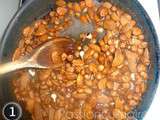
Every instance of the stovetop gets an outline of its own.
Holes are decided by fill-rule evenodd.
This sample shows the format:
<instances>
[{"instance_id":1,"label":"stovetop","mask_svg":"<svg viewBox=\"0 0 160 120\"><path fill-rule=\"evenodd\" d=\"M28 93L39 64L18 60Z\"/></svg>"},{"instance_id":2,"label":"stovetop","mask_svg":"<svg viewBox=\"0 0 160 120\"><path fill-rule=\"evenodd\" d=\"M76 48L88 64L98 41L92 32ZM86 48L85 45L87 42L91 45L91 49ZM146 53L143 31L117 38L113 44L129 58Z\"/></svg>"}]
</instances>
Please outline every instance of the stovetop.
<instances>
[{"instance_id":1,"label":"stovetop","mask_svg":"<svg viewBox=\"0 0 160 120\"><path fill-rule=\"evenodd\" d=\"M26 1L28 0L0 0L0 40L1 38L3 33L9 21L10 21L12 17L18 9L19 5L21 5ZM140 0L139 1L146 10L148 13L150 17L151 18L157 32L158 33L160 33L160 24L158 11L158 7L157 0ZM159 113L160 103L159 105L160 95L160 84L159 87L157 90L157 92L152 104L147 114L144 119L145 120L158 120L159 116L160 116ZM160 34L158 34L159 39L160 41ZM159 2L160 0L158 0Z\"/></svg>"},{"instance_id":2,"label":"stovetop","mask_svg":"<svg viewBox=\"0 0 160 120\"><path fill-rule=\"evenodd\" d=\"M2 36L6 27L14 14L15 14L19 7L26 1L28 0L0 0L0 16L1 14L0 19L0 24L1 22L0 27L0 40Z\"/></svg>"},{"instance_id":3,"label":"stovetop","mask_svg":"<svg viewBox=\"0 0 160 120\"><path fill-rule=\"evenodd\" d=\"M0 0L0 40L1 38L1 37L8 23L17 10L18 8L19 0Z\"/></svg>"}]
</instances>

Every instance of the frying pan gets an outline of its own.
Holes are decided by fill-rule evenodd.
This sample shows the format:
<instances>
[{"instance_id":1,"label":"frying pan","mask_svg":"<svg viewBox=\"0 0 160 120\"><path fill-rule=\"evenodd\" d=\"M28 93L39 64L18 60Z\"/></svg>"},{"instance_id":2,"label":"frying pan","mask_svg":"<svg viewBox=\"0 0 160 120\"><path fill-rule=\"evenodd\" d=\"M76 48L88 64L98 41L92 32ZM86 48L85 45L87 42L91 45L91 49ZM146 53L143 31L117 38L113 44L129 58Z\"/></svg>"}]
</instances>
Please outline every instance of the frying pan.
<instances>
[{"instance_id":1,"label":"frying pan","mask_svg":"<svg viewBox=\"0 0 160 120\"><path fill-rule=\"evenodd\" d=\"M151 104L158 85L159 69L160 64L159 57L159 46L157 36L155 30L151 21L147 14L143 8L137 0L107 0L109 1L123 9L125 11L132 15L133 17L137 22L139 27L141 27L145 35L145 39L149 44L149 48L151 61L151 65L148 68L148 72L149 80L147 84L148 86L147 90L143 96L141 103L132 111L129 115L136 119L141 120L144 116L149 108L150 104ZM55 1L56 0L27 0L14 16L6 29L0 44L0 59L1 63L3 63L11 60L13 53L17 46L20 39L21 33L21 32L25 26L29 25L35 20L40 18L46 14L50 11L56 8ZM0 79L0 103L1 109L7 103L11 101L16 101L15 97L12 91L13 91L11 86L12 74L7 74L9 75L2 76ZM30 120L30 114L24 109L22 104L23 113L22 118L22 120ZM78 0L66 0L67 2L70 1L74 2ZM99 2L102 1L106 1L104 0L99 0Z\"/></svg>"}]
</instances>

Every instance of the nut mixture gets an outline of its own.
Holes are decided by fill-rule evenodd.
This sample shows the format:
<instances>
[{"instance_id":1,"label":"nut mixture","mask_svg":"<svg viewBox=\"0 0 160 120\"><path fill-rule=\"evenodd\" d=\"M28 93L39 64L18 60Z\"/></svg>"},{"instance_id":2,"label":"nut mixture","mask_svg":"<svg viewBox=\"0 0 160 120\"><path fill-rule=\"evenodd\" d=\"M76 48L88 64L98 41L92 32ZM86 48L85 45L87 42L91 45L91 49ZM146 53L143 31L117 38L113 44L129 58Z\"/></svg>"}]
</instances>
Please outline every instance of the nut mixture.
<instances>
[{"instance_id":1,"label":"nut mixture","mask_svg":"<svg viewBox=\"0 0 160 120\"><path fill-rule=\"evenodd\" d=\"M56 10L51 12L43 18L34 22L31 26L27 26L23 31L21 40L20 40L19 45L14 54L13 61L24 55L29 53L38 46L57 37L61 36L60 32L73 24L70 16L73 16L81 21L84 24L93 23L94 27L94 31L91 33L84 33L80 34L80 41L79 39L74 54L69 54L63 53L55 60L59 60L63 62L63 66L56 70L52 69L38 70L34 69L19 71L16 74L21 77L13 81L14 91L17 99L25 104L26 109L31 113L33 120L127 120L127 114L139 104L142 99L142 96L147 87L147 67L150 63L148 46L144 39L143 31L136 25L136 21L128 14L117 7L108 2L104 2L98 5L91 0L87 0L78 2L66 2L62 0L57 0L57 6ZM99 32L104 32L105 34L101 40L97 41L97 37ZM85 40L89 40L89 44L83 45L82 44Z\"/></svg>"}]
</instances>

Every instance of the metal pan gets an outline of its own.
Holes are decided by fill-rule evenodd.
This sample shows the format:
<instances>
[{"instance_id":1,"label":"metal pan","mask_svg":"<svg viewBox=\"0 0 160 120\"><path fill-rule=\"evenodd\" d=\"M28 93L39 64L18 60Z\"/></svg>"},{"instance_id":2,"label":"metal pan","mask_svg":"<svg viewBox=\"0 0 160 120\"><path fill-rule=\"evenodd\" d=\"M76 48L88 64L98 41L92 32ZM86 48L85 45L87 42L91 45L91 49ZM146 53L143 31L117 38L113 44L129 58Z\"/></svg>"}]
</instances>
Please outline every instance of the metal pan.
<instances>
[{"instance_id":1,"label":"metal pan","mask_svg":"<svg viewBox=\"0 0 160 120\"><path fill-rule=\"evenodd\" d=\"M159 49L157 36L155 30L151 21L147 14L143 8L137 0L108 0L110 1L114 4L120 7L124 10L132 15L137 22L140 27L142 28L145 35L145 39L149 44L149 50L151 54L150 59L151 57L151 64L148 69L149 80L148 84L148 88L146 92L143 97L143 99L139 106L138 105L132 113L132 114L136 119L140 120L142 119L149 108L150 104L151 104L158 85L159 69L160 64L159 57ZM1 42L0 45L0 60L2 63L5 62L10 61L20 39L22 29L26 26L31 24L34 21L47 13L51 10L56 8L55 1L53 0L26 0L24 4L17 12L11 21L6 29ZM8 102L12 101L16 101L16 100L12 91L11 83L12 77L11 73L7 75L0 78L0 104L1 108ZM30 116L24 108L23 109L23 120L27 120L30 119ZM76 0L65 0L68 1L78 1Z\"/></svg>"}]
</instances>

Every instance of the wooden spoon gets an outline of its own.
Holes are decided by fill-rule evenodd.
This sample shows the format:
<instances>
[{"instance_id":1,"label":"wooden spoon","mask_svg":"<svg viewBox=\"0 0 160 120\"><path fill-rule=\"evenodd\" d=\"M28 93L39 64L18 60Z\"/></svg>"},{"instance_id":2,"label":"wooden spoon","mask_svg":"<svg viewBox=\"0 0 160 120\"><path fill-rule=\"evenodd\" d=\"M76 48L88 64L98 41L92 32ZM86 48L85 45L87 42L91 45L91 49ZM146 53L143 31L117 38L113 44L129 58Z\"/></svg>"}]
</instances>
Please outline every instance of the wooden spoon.
<instances>
[{"instance_id":1,"label":"wooden spoon","mask_svg":"<svg viewBox=\"0 0 160 120\"><path fill-rule=\"evenodd\" d=\"M53 68L53 69L61 66L62 64L63 63L59 62L55 64L54 61L54 57L52 56L51 58L52 52L56 52L55 51L61 54L64 52L69 54L73 54L75 47L73 40L69 38L65 38L65 37L63 38L56 38L51 41L45 43L36 49L32 51L32 53L28 55L23 56L23 57L18 60L11 62L0 65L0 75L1 75L14 71L21 69L28 68L37 68L41 69L48 68ZM56 60L56 55L55 58ZM58 55L57 57L59 57Z\"/></svg>"}]
</instances>

